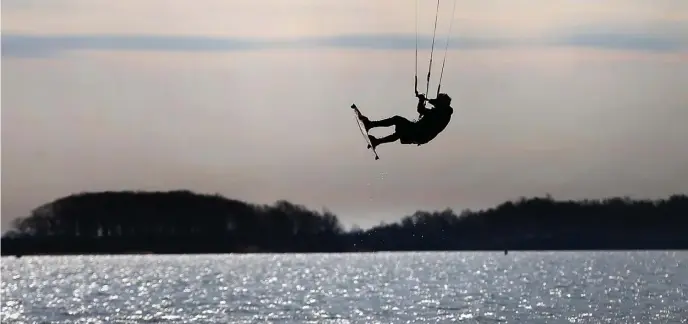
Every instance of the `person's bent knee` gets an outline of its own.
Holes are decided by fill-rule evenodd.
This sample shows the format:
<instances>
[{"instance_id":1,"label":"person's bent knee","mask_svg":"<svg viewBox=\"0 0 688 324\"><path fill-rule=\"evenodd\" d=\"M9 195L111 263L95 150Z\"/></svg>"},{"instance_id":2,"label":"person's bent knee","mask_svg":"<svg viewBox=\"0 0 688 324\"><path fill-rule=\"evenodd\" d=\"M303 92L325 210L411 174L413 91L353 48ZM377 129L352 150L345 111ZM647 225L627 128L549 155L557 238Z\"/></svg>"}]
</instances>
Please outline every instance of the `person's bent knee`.
<instances>
[{"instance_id":1,"label":"person's bent knee","mask_svg":"<svg viewBox=\"0 0 688 324\"><path fill-rule=\"evenodd\" d=\"M411 122L407 119L401 116L397 115L396 115L392 117L392 119L395 125L403 125Z\"/></svg>"}]
</instances>

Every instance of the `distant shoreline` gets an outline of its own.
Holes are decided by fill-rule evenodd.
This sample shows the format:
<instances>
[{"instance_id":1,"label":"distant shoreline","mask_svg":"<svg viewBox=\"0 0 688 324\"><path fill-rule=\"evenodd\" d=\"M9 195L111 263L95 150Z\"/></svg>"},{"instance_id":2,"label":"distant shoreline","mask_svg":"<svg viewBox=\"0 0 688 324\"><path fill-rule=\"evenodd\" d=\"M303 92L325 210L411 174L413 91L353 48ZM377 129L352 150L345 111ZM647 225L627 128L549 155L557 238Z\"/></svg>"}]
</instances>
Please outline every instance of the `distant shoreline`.
<instances>
[{"instance_id":1,"label":"distant shoreline","mask_svg":"<svg viewBox=\"0 0 688 324\"><path fill-rule=\"evenodd\" d=\"M198 256L205 255L291 255L307 254L312 255L320 254L327 255L350 254L400 253L431 253L454 252L498 252L501 254L524 252L657 252L662 251L667 252L688 251L688 247L670 247L666 248L662 247L654 248L638 248L588 249L568 249L564 248L558 249L509 249L504 253L505 250L495 249L476 249L454 250L410 250L406 251L392 250L387 251L383 250L377 251L350 251L328 252L272 252L268 251L256 252L218 252L168 253L157 253L153 252L147 253L126 252L118 253L66 253L44 254L31 254L21 255L18 257L37 257L60 256L137 256L148 255L153 256L194 255ZM16 258L19 256L13 255L2 255L3 258Z\"/></svg>"},{"instance_id":2,"label":"distant shoreline","mask_svg":"<svg viewBox=\"0 0 688 324\"><path fill-rule=\"evenodd\" d=\"M144 255L155 256L194 255L200 256L205 255L279 255L320 254L329 255L352 254L398 253L430 253L453 252L498 252L504 255L521 252L674 252L683 251L688 252L688 247L682 247L678 248L674 247L656 247L654 248L625 248L603 249L568 249L564 248L558 249L522 249L506 250L507 254L502 250L495 249L451 250L433 250L385 251L350 251L328 252L272 252L268 251L256 252L202 252L180 253L168 252L170 253L157 253L153 252L147 253L126 252L118 253L58 253L48 254L44 253L17 255L0 255L3 258L41 257L64 256L140 256Z\"/></svg>"},{"instance_id":3,"label":"distant shoreline","mask_svg":"<svg viewBox=\"0 0 688 324\"><path fill-rule=\"evenodd\" d=\"M431 212L422 211L403 217L396 223L382 224L366 230L358 229L344 230L336 215L327 210L320 212L281 200L272 205L256 205L215 195L203 195L185 191L164 192L101 192L70 195L34 209L30 216L17 219L13 230L5 234L0 245L2 256L57 255L185 254L326 253L464 251L622 251L645 250L688 250L688 195L674 195L666 199L638 200L617 197L597 200L559 201L548 196L509 201L489 209L477 211L465 210L458 214L449 209Z\"/></svg>"}]
</instances>

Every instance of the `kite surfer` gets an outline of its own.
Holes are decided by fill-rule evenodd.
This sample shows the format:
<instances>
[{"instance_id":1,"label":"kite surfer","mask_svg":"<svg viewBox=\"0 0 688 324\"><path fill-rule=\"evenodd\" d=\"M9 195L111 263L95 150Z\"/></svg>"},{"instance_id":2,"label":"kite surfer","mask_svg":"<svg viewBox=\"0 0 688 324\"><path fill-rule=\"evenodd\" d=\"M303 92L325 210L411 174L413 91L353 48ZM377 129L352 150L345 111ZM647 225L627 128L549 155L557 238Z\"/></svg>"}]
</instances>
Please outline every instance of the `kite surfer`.
<instances>
[{"instance_id":1,"label":"kite surfer","mask_svg":"<svg viewBox=\"0 0 688 324\"><path fill-rule=\"evenodd\" d=\"M435 99L427 99L424 94L415 94L418 99L417 110L420 116L419 120L415 121L411 121L401 116L396 115L385 119L372 121L367 117L361 114L355 105L352 105L364 126L367 133L371 128L395 126L395 132L387 136L381 138L377 138L372 135L367 135L373 149L381 144L394 142L398 140L402 144L413 144L420 145L428 143L444 130L449 123L453 112L451 105L451 97L444 93L439 93ZM434 108L426 108L426 101L431 104Z\"/></svg>"}]
</instances>

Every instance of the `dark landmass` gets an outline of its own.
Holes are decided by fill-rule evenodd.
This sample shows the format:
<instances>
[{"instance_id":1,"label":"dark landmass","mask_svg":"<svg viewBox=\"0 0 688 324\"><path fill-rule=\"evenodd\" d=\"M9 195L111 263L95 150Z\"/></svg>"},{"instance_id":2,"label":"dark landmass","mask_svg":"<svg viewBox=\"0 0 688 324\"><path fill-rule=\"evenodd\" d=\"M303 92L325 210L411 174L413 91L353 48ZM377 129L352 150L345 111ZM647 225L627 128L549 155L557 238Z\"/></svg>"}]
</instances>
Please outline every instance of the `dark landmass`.
<instances>
[{"instance_id":1,"label":"dark landmass","mask_svg":"<svg viewBox=\"0 0 688 324\"><path fill-rule=\"evenodd\" d=\"M557 201L548 196L506 202L493 208L477 211L465 210L458 214L450 209L432 212L420 211L404 217L397 223L379 225L367 230L358 229L344 230L335 214L326 210L319 212L285 201L279 201L272 205L252 204L215 195L196 194L189 191L164 192L102 192L71 195L36 208L29 216L14 220L14 229L4 235L0 244L3 255L100 254L165 253L175 254L194 253L244 253L259 252L282 253L384 251L529 250L575 250L688 249L688 195L677 195L657 200L635 200L628 198L610 198L601 200Z\"/></svg>"}]
</instances>

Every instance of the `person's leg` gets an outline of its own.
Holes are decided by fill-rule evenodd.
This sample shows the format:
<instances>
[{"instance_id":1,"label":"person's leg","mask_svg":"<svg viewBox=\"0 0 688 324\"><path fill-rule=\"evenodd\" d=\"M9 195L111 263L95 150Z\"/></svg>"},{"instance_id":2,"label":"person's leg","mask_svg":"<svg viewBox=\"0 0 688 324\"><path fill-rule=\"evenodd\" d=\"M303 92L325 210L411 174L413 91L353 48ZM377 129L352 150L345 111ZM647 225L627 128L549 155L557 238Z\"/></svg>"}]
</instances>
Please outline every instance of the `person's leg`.
<instances>
[{"instance_id":1,"label":"person's leg","mask_svg":"<svg viewBox=\"0 0 688 324\"><path fill-rule=\"evenodd\" d=\"M371 121L363 115L361 119L367 131L376 127L388 127L393 126L398 127L401 125L402 127L407 124L411 122L405 118L400 116L395 116L388 118L380 120L375 121Z\"/></svg>"},{"instance_id":2,"label":"person's leg","mask_svg":"<svg viewBox=\"0 0 688 324\"><path fill-rule=\"evenodd\" d=\"M384 127L395 126L395 132L392 134L382 138L378 139L371 135L368 136L374 148L381 144L395 142L405 135L412 126L412 122L405 118L400 116L394 116L389 118L381 120L375 121L368 121L367 127L373 128L376 127Z\"/></svg>"},{"instance_id":3,"label":"person's leg","mask_svg":"<svg viewBox=\"0 0 688 324\"><path fill-rule=\"evenodd\" d=\"M367 135L373 147L376 147L381 144L394 142L400 139L400 135L396 132L392 134L378 139L371 135Z\"/></svg>"}]
</instances>

